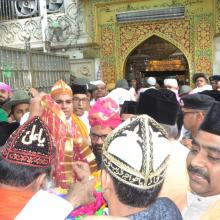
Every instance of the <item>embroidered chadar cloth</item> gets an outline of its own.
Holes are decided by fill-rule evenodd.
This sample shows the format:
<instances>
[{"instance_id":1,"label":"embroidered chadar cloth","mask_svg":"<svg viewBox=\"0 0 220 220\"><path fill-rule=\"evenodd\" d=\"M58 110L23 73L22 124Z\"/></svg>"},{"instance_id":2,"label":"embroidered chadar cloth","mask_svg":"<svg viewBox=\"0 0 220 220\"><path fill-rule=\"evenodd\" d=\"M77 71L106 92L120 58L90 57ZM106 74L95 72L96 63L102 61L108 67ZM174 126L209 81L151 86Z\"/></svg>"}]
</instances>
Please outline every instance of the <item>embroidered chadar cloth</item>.
<instances>
[{"instance_id":1,"label":"embroidered chadar cloth","mask_svg":"<svg viewBox=\"0 0 220 220\"><path fill-rule=\"evenodd\" d=\"M75 181L75 176L72 169L72 163L75 161L83 161L89 163L92 172L93 171L97 170L96 166L95 157L91 150L89 146L89 137L87 132L86 127L80 119L76 115L72 115L71 120L71 129L66 119L64 112L60 109L59 105L54 102L50 95L46 95L41 99L41 104L43 108L43 113L41 117L43 121L47 124L49 130L52 135L56 145L57 153L57 159L56 166L54 172L54 176L55 182L57 187L68 189L71 184Z\"/></svg>"}]
</instances>

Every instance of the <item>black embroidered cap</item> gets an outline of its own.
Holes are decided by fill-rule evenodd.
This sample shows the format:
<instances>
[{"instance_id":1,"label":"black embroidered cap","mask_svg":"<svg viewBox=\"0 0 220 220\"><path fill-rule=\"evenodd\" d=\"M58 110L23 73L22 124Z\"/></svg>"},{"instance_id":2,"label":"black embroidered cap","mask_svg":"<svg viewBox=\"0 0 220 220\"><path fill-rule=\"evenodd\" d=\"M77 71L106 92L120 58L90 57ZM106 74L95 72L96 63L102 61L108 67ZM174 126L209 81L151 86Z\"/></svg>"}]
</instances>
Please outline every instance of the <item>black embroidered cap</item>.
<instances>
[{"instance_id":1,"label":"black embroidered cap","mask_svg":"<svg viewBox=\"0 0 220 220\"><path fill-rule=\"evenodd\" d=\"M34 117L28 121L23 125L18 128L10 137L5 144L1 151L1 156L6 160L12 163L21 164L29 166L38 167L47 167L51 166L54 161L55 157L55 147L52 140L51 136L47 127L39 117Z\"/></svg>"}]
</instances>

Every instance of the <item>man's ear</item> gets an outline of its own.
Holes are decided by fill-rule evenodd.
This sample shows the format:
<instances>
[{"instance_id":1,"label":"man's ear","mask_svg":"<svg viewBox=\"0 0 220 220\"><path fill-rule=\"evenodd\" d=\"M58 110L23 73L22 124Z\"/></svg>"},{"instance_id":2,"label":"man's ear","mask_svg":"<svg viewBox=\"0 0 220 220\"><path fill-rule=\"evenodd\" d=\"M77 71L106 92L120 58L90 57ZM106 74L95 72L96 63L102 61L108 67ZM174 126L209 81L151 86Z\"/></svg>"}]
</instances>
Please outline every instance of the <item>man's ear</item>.
<instances>
[{"instance_id":1,"label":"man's ear","mask_svg":"<svg viewBox=\"0 0 220 220\"><path fill-rule=\"evenodd\" d=\"M198 120L202 122L205 116L205 113L203 112L198 112L197 117Z\"/></svg>"}]
</instances>

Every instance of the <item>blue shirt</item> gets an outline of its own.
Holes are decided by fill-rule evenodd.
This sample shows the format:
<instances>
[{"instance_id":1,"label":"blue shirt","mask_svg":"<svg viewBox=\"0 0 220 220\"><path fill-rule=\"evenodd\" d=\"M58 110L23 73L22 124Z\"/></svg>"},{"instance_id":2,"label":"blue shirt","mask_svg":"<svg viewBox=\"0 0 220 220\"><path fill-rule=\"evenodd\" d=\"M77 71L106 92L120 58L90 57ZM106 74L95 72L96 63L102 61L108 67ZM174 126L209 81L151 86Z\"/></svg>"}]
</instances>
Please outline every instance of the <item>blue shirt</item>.
<instances>
[{"instance_id":1,"label":"blue shirt","mask_svg":"<svg viewBox=\"0 0 220 220\"><path fill-rule=\"evenodd\" d=\"M144 210L142 211L129 216L128 217L129 219L134 220L142 220L146 219L157 220L182 220L182 217L180 212L176 205L169 199L164 197L156 199L150 206L149 206Z\"/></svg>"}]
</instances>

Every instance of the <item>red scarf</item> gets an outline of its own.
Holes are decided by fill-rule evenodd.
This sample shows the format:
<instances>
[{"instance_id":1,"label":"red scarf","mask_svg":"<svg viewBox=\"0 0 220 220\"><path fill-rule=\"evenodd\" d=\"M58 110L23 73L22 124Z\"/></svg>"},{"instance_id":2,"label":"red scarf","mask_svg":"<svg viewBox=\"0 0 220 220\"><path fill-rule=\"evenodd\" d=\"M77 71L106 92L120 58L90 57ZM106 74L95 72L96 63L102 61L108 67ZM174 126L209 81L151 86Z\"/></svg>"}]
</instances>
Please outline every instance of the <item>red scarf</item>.
<instances>
[{"instance_id":1,"label":"red scarf","mask_svg":"<svg viewBox=\"0 0 220 220\"><path fill-rule=\"evenodd\" d=\"M52 135L56 145L57 151L57 163L56 163L54 175L57 187L68 189L71 184L75 181L75 175L72 168L72 163L75 161L83 161L89 163L91 170L94 171L97 169L95 158L89 146L85 142L89 137L86 127L83 123L76 115L72 114L71 121L71 129L69 126L64 113L60 108L54 101L50 96L46 95L42 99L41 103L44 108L41 118L47 125Z\"/></svg>"},{"instance_id":2,"label":"red scarf","mask_svg":"<svg viewBox=\"0 0 220 220\"><path fill-rule=\"evenodd\" d=\"M19 213L24 207L35 193L28 191L19 191L1 188L0 189L0 219L3 220L13 220Z\"/></svg>"}]
</instances>

